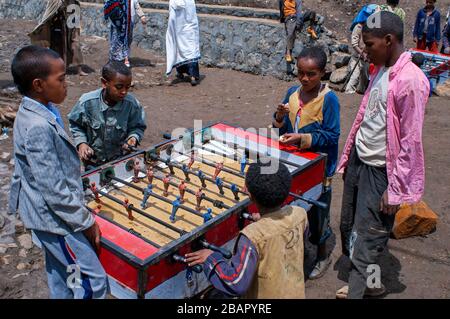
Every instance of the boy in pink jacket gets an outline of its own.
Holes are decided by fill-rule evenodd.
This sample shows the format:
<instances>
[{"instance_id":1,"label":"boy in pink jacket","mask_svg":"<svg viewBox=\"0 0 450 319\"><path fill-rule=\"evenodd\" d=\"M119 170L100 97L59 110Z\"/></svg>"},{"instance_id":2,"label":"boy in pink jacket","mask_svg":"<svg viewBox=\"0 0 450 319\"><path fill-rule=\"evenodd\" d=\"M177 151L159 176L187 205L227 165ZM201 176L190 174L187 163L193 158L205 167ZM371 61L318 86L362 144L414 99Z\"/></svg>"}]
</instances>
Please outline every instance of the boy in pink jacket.
<instances>
[{"instance_id":1,"label":"boy in pink jacket","mask_svg":"<svg viewBox=\"0 0 450 319\"><path fill-rule=\"evenodd\" d=\"M362 298L366 295L374 296L384 294L385 289L379 280L368 280L368 276L374 272L373 264L377 264L378 258L387 244L399 205L403 203L413 203L420 200L424 190L424 156L422 142L422 131L425 107L429 92L429 82L422 71L412 62L410 54L404 51L403 40L403 22L395 13L383 11L371 15L363 28L363 37L366 52L371 63L376 66L376 71L371 80L349 135L337 171L343 173L344 183L340 226L343 254L351 259L351 267L348 285L338 291L337 298Z\"/></svg>"}]
</instances>

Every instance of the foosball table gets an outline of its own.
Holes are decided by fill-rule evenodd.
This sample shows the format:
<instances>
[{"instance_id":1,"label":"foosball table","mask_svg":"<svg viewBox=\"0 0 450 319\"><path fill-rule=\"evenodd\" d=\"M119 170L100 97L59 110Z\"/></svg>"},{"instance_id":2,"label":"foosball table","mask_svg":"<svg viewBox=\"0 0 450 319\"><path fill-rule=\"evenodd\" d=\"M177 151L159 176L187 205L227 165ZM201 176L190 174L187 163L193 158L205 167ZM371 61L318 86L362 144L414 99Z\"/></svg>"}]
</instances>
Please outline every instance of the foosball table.
<instances>
[{"instance_id":1,"label":"foosball table","mask_svg":"<svg viewBox=\"0 0 450 319\"><path fill-rule=\"evenodd\" d=\"M246 167L255 160L285 163L293 177L291 192L286 204L299 199L306 210L313 205L324 205L316 200L321 196L327 155L300 151L296 147L281 145L277 140L221 123L197 130L190 130L145 150L137 151L121 159L101 166L82 174L87 207L94 214L102 232L100 260L109 278L112 295L121 298L192 298L210 287L200 265L188 268L184 255L189 252L204 248L220 252L226 258L230 258L236 238L242 228L252 221L252 214L257 212L256 206L251 204L244 182Z\"/></svg>"}]
</instances>

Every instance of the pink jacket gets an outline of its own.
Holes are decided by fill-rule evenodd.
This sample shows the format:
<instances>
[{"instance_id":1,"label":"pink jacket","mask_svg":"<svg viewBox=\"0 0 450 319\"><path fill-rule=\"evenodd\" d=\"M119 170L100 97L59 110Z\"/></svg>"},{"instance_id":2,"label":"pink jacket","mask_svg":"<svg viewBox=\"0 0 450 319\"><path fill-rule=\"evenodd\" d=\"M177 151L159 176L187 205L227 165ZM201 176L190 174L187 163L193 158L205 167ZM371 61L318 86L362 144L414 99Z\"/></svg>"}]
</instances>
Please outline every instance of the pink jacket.
<instances>
[{"instance_id":1,"label":"pink jacket","mask_svg":"<svg viewBox=\"0 0 450 319\"><path fill-rule=\"evenodd\" d=\"M424 191L425 172L424 165L424 155L422 141L422 131L425 109L430 89L430 84L424 73L415 65L411 61L411 53L404 52L390 71L387 104L386 141L386 166L388 182L388 201L390 205L397 205L403 203L414 203L420 200ZM373 81L371 81L359 109L347 140L344 149L337 171L343 173L348 163L350 153L355 143L355 138L364 117L365 111ZM376 78L375 74L372 79Z\"/></svg>"}]
</instances>

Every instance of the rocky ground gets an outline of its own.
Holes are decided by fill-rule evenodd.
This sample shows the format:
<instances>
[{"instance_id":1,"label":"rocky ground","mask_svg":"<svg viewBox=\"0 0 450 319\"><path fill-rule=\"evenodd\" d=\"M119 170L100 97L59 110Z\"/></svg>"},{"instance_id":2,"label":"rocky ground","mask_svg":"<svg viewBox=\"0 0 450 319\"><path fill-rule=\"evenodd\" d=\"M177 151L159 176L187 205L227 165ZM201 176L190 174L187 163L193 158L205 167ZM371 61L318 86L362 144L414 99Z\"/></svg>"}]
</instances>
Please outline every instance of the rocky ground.
<instances>
[{"instance_id":1,"label":"rocky ground","mask_svg":"<svg viewBox=\"0 0 450 319\"><path fill-rule=\"evenodd\" d=\"M192 127L194 119L200 119L205 122L224 121L243 127L267 127L273 110L289 86L293 84L270 77L262 77L223 69L201 68L203 79L200 86L192 88L189 83L174 83L164 77L164 58L151 55L135 47L133 51L133 70L135 86L132 91L141 102L147 113L149 127L145 134L144 147L160 142L163 134L177 127ZM383 281L389 292L384 298L450 298L450 212L449 187L450 173L448 169L450 154L450 125L449 101L439 97L432 97L427 107L424 136L427 181L424 199L439 216L436 232L427 236L390 241L388 252L382 257ZM0 298L48 298L43 258L39 248L31 247L29 233L24 231L20 221L11 222L0 218L0 266ZM97 37L83 38L83 51L87 65L84 69L94 71L85 77L69 74L67 78L69 86L68 96L61 108L64 118L81 94L99 87L99 70L107 58L107 44L105 40ZM334 185L332 208L332 227L336 235L331 242L333 263L326 275L319 280L306 282L307 298L334 298L335 290L341 287L343 277L339 270L340 260L339 217L342 192L342 180L337 175ZM7 95L9 103L17 103L19 97L7 89L12 85L9 69L10 60L17 48L28 42L26 32L33 28L34 23L27 21L0 20L0 25L9 27L0 29L0 82L1 96ZM11 131L8 138L0 141L0 216L5 216L10 178L14 163L11 159L12 149ZM357 95L345 95L338 93L341 104L342 137L340 143L342 149L361 98ZM311 260L311 254L306 260Z\"/></svg>"}]
</instances>

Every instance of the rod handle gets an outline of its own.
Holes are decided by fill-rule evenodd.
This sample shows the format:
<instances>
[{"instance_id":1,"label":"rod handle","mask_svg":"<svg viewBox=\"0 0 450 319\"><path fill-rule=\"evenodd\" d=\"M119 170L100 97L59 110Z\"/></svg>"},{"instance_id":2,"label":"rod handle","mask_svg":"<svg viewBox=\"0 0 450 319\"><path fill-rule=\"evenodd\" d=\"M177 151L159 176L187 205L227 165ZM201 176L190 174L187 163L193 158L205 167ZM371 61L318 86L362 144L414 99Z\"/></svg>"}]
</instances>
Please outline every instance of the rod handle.
<instances>
[{"instance_id":1,"label":"rod handle","mask_svg":"<svg viewBox=\"0 0 450 319\"><path fill-rule=\"evenodd\" d=\"M301 200L307 203L323 209L327 209L328 207L328 205L326 203L316 200L309 198L290 192L289 195L293 197Z\"/></svg>"},{"instance_id":2,"label":"rod handle","mask_svg":"<svg viewBox=\"0 0 450 319\"><path fill-rule=\"evenodd\" d=\"M187 264L186 258L182 256L175 254L172 257L174 261L180 262L186 264ZM196 265L191 267L194 272L199 273L203 272L203 267L200 265Z\"/></svg>"},{"instance_id":3,"label":"rod handle","mask_svg":"<svg viewBox=\"0 0 450 319\"><path fill-rule=\"evenodd\" d=\"M201 245L205 248L208 249L221 253L221 254L224 258L229 259L232 257L232 253L228 250L217 246L209 243L205 240L200 240Z\"/></svg>"}]
</instances>

